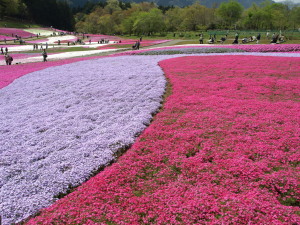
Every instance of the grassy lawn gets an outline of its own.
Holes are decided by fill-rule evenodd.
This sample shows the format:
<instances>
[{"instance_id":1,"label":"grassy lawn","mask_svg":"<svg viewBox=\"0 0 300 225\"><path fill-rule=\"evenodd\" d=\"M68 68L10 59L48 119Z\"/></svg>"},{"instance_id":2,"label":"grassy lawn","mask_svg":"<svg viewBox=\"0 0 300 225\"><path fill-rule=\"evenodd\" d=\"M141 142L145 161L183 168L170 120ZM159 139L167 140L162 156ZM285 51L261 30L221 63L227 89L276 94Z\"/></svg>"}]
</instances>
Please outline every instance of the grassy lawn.
<instances>
[{"instance_id":1,"label":"grassy lawn","mask_svg":"<svg viewBox=\"0 0 300 225\"><path fill-rule=\"evenodd\" d=\"M62 53L67 52L84 51L90 51L95 50L97 49L91 48L77 47L63 48L65 47L57 48L52 48L51 46L46 50L48 54L49 53ZM39 49L40 50L28 51L21 51L17 53L38 53L43 51Z\"/></svg>"},{"instance_id":2,"label":"grassy lawn","mask_svg":"<svg viewBox=\"0 0 300 225\"><path fill-rule=\"evenodd\" d=\"M201 31L197 31L199 32L169 32L160 34L158 33L151 36L141 35L142 36L144 40L149 40L172 39L181 39L189 41L185 44L189 44L190 41L193 40L190 44L193 44L198 43L199 37L199 33L200 35ZM260 33L261 33L261 39L260 43L263 44L271 43L269 42L271 41L266 38L266 32L268 31L238 31L240 40L245 37L256 36ZM282 31L282 35L285 36L286 42L284 43L295 44L299 44L300 42L300 32L294 31ZM216 39L218 40L226 35L227 31L223 30L225 31L211 31L203 32L202 31L204 39L204 44L209 39L210 35L212 35L216 34ZM231 44L234 38L236 31L229 31L228 35L228 39L230 39L224 44ZM138 39L141 37L139 36L133 36L125 35L120 37L127 39ZM275 31L273 32L269 32L271 36L274 32L276 33L280 33Z\"/></svg>"},{"instance_id":3,"label":"grassy lawn","mask_svg":"<svg viewBox=\"0 0 300 225\"><path fill-rule=\"evenodd\" d=\"M9 28L35 28L42 27L36 24L32 24L31 22L27 21L23 21L12 18L5 18L2 20L0 20L0 27L5 27L5 25Z\"/></svg>"}]
</instances>

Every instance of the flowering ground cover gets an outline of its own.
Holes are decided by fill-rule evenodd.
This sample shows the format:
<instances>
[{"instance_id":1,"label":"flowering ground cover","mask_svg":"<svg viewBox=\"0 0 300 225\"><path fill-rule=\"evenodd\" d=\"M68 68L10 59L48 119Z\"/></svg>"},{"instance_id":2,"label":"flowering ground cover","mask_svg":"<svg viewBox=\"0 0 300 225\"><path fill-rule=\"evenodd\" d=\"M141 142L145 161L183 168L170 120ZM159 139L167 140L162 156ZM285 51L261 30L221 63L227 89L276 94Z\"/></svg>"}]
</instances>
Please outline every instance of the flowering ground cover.
<instances>
[{"instance_id":1,"label":"flowering ground cover","mask_svg":"<svg viewBox=\"0 0 300 225\"><path fill-rule=\"evenodd\" d=\"M114 164L47 209L42 211L41 215L29 221L28 224L291 224L295 224L300 220L299 211L299 155L299 114L300 110L299 97L299 87L300 63L299 58L246 56L194 56L177 58L161 56L131 56L131 61L142 59L159 62L164 59L160 64L172 86L172 91L166 101L163 109L130 149Z\"/></svg>"},{"instance_id":2,"label":"flowering ground cover","mask_svg":"<svg viewBox=\"0 0 300 225\"><path fill-rule=\"evenodd\" d=\"M34 36L34 34L29 32L27 32L21 29L13 28L0 28L0 34L2 34L15 37L15 35L17 35L23 38L28 38L32 36Z\"/></svg>"},{"instance_id":3,"label":"flowering ground cover","mask_svg":"<svg viewBox=\"0 0 300 225\"><path fill-rule=\"evenodd\" d=\"M300 51L300 44L260 44L254 45L256 44L253 44L249 45L234 45L231 47L243 50L249 52L291 52Z\"/></svg>"},{"instance_id":4,"label":"flowering ground cover","mask_svg":"<svg viewBox=\"0 0 300 225\"><path fill-rule=\"evenodd\" d=\"M77 186L86 180L95 172L115 159L115 155L121 150L132 144L138 134L149 124L153 114L159 107L161 103L166 81L162 70L156 66L156 61L144 61L137 59L133 63L128 55L123 57L108 57L69 64L38 71L19 78L9 85L0 90L0 157L1 161L0 196L0 210L3 224L11 224L32 215L42 208L48 206L59 197L61 193L66 193L70 187Z\"/></svg>"},{"instance_id":5,"label":"flowering ground cover","mask_svg":"<svg viewBox=\"0 0 300 225\"><path fill-rule=\"evenodd\" d=\"M179 48L162 48L146 50L136 51L138 52L133 51L132 54L137 55L163 55L182 54L189 54L208 53L221 53L240 52L244 52L243 50L231 48L227 48L209 47L202 48L200 47L196 48L188 47L181 47Z\"/></svg>"},{"instance_id":6,"label":"flowering ground cover","mask_svg":"<svg viewBox=\"0 0 300 225\"><path fill-rule=\"evenodd\" d=\"M15 39L15 38L10 36L0 35L0 41L2 41L7 40L7 41Z\"/></svg>"},{"instance_id":7,"label":"flowering ground cover","mask_svg":"<svg viewBox=\"0 0 300 225\"><path fill-rule=\"evenodd\" d=\"M218 49L223 48L234 49L238 49L247 52L299 52L300 50L300 44L252 44L250 45L189 45L175 46L161 47L161 48L141 50L133 52L133 54L135 54L146 51L150 51L165 52L173 50L179 51L183 51L179 49L185 49L185 51L188 51L188 49L194 49L195 52L196 51L200 49Z\"/></svg>"}]
</instances>

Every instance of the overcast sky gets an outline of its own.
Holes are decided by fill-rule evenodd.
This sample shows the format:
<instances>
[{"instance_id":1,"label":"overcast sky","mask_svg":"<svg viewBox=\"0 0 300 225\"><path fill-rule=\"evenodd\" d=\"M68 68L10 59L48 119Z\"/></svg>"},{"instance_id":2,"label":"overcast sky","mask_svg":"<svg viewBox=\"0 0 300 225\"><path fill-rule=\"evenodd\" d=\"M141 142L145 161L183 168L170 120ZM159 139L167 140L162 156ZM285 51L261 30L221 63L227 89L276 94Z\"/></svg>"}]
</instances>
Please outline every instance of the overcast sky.
<instances>
[{"instance_id":1,"label":"overcast sky","mask_svg":"<svg viewBox=\"0 0 300 225\"><path fill-rule=\"evenodd\" d=\"M296 3L300 3L300 0L288 0L293 2ZM273 0L276 2L280 2L285 0Z\"/></svg>"}]
</instances>

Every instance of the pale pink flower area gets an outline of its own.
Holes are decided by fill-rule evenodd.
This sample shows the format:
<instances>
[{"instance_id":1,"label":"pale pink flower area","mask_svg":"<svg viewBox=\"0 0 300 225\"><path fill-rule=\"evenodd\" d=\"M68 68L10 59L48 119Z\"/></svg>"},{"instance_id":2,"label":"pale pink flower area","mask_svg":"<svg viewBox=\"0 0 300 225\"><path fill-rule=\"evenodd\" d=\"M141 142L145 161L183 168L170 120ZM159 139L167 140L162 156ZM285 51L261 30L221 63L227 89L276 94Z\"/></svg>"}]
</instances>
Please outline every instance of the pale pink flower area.
<instances>
[{"instance_id":1,"label":"pale pink flower area","mask_svg":"<svg viewBox=\"0 0 300 225\"><path fill-rule=\"evenodd\" d=\"M27 224L210 224L296 224L300 221L299 210L300 193L299 164L300 106L299 101L300 91L300 62L298 58L259 56L215 56L189 56L167 59L159 63L166 75L172 87L163 107L149 127L143 132L133 146L115 163L48 208L43 210L40 215L30 220Z\"/></svg>"},{"instance_id":2,"label":"pale pink flower area","mask_svg":"<svg viewBox=\"0 0 300 225\"><path fill-rule=\"evenodd\" d=\"M237 49L242 50L246 52L289 52L298 53L300 50L300 44L255 44L257 45L251 44L247 44L249 45L187 45L171 46L163 47L152 49L144 49L136 51L134 51L126 53L126 54L130 54L130 53L134 54L151 51L155 50L158 51L164 51L180 49L189 49L214 48L222 48Z\"/></svg>"},{"instance_id":3,"label":"pale pink flower area","mask_svg":"<svg viewBox=\"0 0 300 225\"><path fill-rule=\"evenodd\" d=\"M15 37L15 35L17 35L23 38L28 38L34 36L34 34L32 33L27 32L21 29L13 28L0 28L0 34L2 34L3 36L3 34L11 37Z\"/></svg>"}]
</instances>

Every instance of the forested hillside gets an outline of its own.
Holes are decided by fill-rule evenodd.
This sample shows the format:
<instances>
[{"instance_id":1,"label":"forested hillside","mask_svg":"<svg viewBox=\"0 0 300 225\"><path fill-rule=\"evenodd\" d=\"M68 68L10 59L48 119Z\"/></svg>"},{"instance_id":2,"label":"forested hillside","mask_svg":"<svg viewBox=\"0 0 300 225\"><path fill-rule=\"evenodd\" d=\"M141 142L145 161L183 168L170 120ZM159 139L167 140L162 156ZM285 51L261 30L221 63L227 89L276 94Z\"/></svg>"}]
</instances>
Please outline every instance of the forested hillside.
<instances>
[{"instance_id":1,"label":"forested hillside","mask_svg":"<svg viewBox=\"0 0 300 225\"><path fill-rule=\"evenodd\" d=\"M191 5L197 1L194 0L123 0L123 2L134 2L138 3L145 2L153 2L157 4L157 5L166 6L177 6L182 7L186 6ZM200 3L205 6L207 7L211 7L220 5L221 3L227 1L221 0L201 0ZM253 3L259 4L263 2L265 0L236 0L240 3L246 8L250 7ZM105 0L70 0L70 1L75 7L79 6L83 6L86 2L90 1L91 2L105 2Z\"/></svg>"},{"instance_id":2,"label":"forested hillside","mask_svg":"<svg viewBox=\"0 0 300 225\"><path fill-rule=\"evenodd\" d=\"M218 29L224 30L231 29L260 30L275 30L298 29L300 26L300 7L289 8L286 4L267 2L261 5L254 4L249 8L245 8L239 3L235 1L223 2L218 6L212 7L207 7L199 3L195 3L184 8L176 7L159 7L152 3L147 2L125 5L117 0L107 0L106 4L96 4L91 8L85 12L81 11L75 15L76 25L76 30L81 32L111 34L122 34L151 35L156 33L173 32L200 31Z\"/></svg>"},{"instance_id":3,"label":"forested hillside","mask_svg":"<svg viewBox=\"0 0 300 225\"><path fill-rule=\"evenodd\" d=\"M62 29L73 30L74 28L74 20L73 13L70 6L67 1L53 0L0 0L0 19L2 19L6 16L16 19L31 21L41 25L51 26Z\"/></svg>"}]
</instances>

